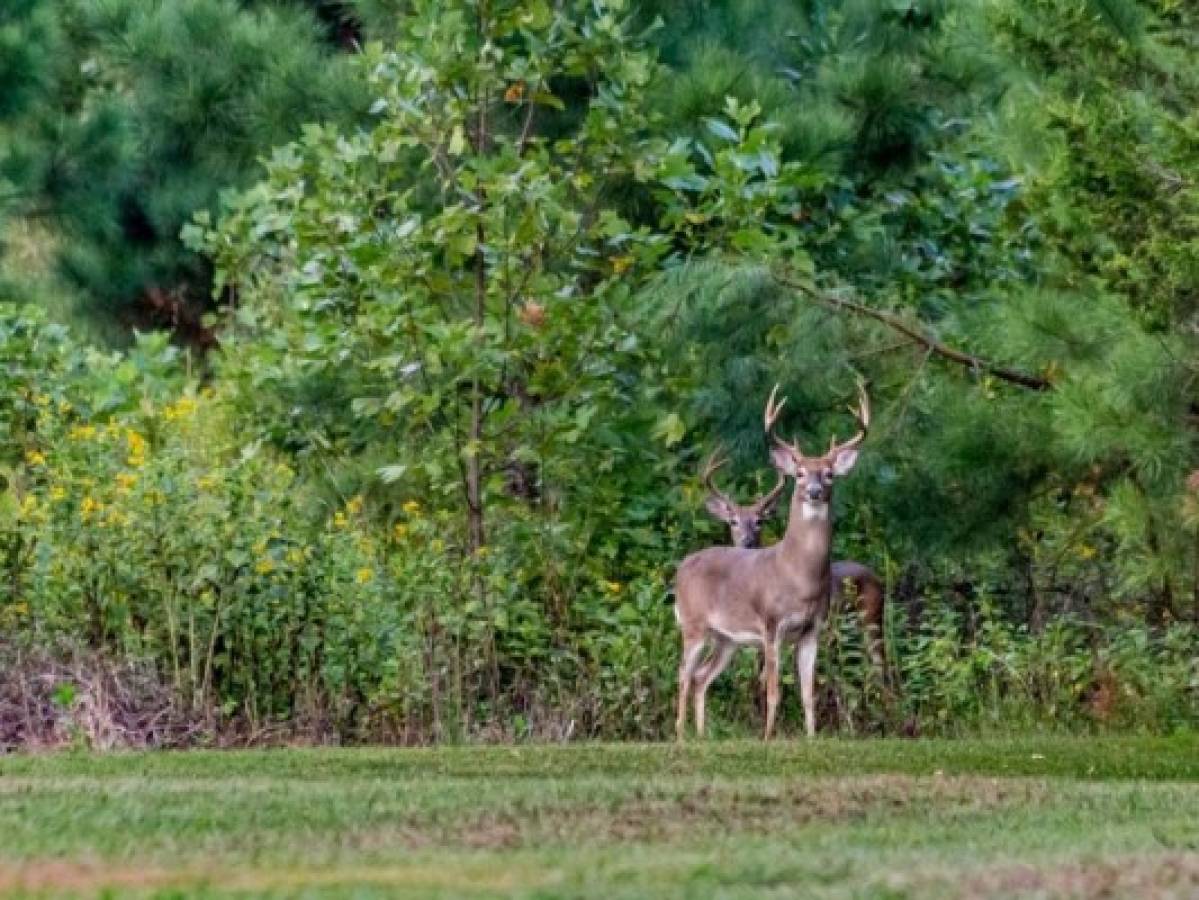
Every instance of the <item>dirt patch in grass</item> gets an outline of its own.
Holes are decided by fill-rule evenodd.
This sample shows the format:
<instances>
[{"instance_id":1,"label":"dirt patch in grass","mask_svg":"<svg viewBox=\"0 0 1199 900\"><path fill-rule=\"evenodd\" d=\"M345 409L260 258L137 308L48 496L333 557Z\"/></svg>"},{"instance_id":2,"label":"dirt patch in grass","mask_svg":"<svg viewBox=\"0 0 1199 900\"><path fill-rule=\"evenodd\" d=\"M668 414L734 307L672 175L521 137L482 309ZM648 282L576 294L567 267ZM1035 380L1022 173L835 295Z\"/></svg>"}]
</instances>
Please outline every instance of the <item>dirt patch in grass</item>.
<instances>
[{"instance_id":1,"label":"dirt patch in grass","mask_svg":"<svg viewBox=\"0 0 1199 900\"><path fill-rule=\"evenodd\" d=\"M748 782L717 786L699 786L689 791L640 788L627 797L592 806L576 804L550 804L470 815L450 821L413 821L401 827L375 828L349 834L346 841L356 849L460 847L475 849L513 849L525 846L542 846L549 842L596 845L619 843L669 842L730 833L765 834L815 823L848 822L909 813L919 809L935 810L939 817L970 815L1013 805L1025 806L1042 802L1049 792L1045 782L1024 779L928 778L882 775L848 779L808 779L785 782Z\"/></svg>"},{"instance_id":2,"label":"dirt patch in grass","mask_svg":"<svg viewBox=\"0 0 1199 900\"><path fill-rule=\"evenodd\" d=\"M477 890L504 891L545 880L535 872L515 871L494 865L449 867L433 865L329 867L325 868L287 867L277 869L237 868L219 870L201 867L166 869L51 860L43 860L12 866L0 865L0 895L106 895L111 892L142 894L202 887L218 891L291 893L298 890L355 886L401 887L410 889Z\"/></svg>"},{"instance_id":3,"label":"dirt patch in grass","mask_svg":"<svg viewBox=\"0 0 1199 900\"><path fill-rule=\"evenodd\" d=\"M1139 900L1180 900L1199 896L1199 853L1169 853L1068 861L1060 863L1000 863L967 872L945 873L919 883L891 883L889 887L915 891L914 896L933 893L971 900L989 900L993 898L1098 898L1135 897Z\"/></svg>"},{"instance_id":4,"label":"dirt patch in grass","mask_svg":"<svg viewBox=\"0 0 1199 900\"><path fill-rule=\"evenodd\" d=\"M17 893L68 893L91 894L104 889L151 890L185 883L190 880L185 873L137 866L120 866L98 862L86 863L63 860L38 860L13 865L0 863L0 894Z\"/></svg>"}]
</instances>

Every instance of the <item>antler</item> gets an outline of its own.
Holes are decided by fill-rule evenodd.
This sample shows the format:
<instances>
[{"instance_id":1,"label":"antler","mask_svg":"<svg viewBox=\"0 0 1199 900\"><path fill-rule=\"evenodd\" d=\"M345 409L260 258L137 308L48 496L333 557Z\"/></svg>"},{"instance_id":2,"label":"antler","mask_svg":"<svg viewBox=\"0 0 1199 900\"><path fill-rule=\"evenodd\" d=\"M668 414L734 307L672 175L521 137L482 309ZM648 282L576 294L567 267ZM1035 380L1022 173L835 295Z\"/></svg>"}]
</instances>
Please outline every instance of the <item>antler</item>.
<instances>
[{"instance_id":1,"label":"antler","mask_svg":"<svg viewBox=\"0 0 1199 900\"><path fill-rule=\"evenodd\" d=\"M774 439L777 443L786 444L773 433L773 429L781 413L782 409L786 402L786 397L776 403L775 399L780 386L776 382L767 401L764 413L764 428L767 435Z\"/></svg>"},{"instance_id":2,"label":"antler","mask_svg":"<svg viewBox=\"0 0 1199 900\"><path fill-rule=\"evenodd\" d=\"M726 464L728 460L723 454L719 445L708 458L701 472L701 478L710 493L724 501L731 503L729 499L720 489L716 487L712 479L715 472Z\"/></svg>"},{"instance_id":3,"label":"antler","mask_svg":"<svg viewBox=\"0 0 1199 900\"><path fill-rule=\"evenodd\" d=\"M777 501L781 493L786 486L787 478L781 471L777 471L777 479L776 484L769 493L755 501L753 505L757 510L762 511L770 509Z\"/></svg>"},{"instance_id":4,"label":"antler","mask_svg":"<svg viewBox=\"0 0 1199 900\"><path fill-rule=\"evenodd\" d=\"M859 425L859 431L854 437L842 444L838 444L834 437L830 445L829 457L846 450L855 447L860 444L868 432L871 416L869 398L863 382L859 381L858 386L859 399L856 407L849 407L850 411L854 416Z\"/></svg>"}]
</instances>

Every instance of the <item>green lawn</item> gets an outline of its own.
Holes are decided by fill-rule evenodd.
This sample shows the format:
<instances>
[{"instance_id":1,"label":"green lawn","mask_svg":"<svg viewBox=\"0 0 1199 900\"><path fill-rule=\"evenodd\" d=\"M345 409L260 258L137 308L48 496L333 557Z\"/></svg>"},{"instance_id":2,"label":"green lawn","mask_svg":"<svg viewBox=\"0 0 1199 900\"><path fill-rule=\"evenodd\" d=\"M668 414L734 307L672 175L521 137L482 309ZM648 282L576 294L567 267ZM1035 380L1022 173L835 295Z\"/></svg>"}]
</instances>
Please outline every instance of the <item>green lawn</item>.
<instances>
[{"instance_id":1,"label":"green lawn","mask_svg":"<svg viewBox=\"0 0 1199 900\"><path fill-rule=\"evenodd\" d=\"M1114 739L1033 737L1018 740L746 742L669 745L604 745L426 750L318 750L0 757L0 893L183 896L274 896L779 897L1199 896L1199 737Z\"/></svg>"}]
</instances>

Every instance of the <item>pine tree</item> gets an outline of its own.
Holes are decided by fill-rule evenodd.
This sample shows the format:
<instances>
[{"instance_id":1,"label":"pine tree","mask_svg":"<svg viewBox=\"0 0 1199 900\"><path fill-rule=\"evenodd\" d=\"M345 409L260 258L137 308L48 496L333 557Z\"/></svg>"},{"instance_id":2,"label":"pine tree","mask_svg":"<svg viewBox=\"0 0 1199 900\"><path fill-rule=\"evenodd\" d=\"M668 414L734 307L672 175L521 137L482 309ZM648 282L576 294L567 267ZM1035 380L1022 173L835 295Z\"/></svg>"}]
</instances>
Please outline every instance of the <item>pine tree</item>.
<instances>
[{"instance_id":1,"label":"pine tree","mask_svg":"<svg viewBox=\"0 0 1199 900\"><path fill-rule=\"evenodd\" d=\"M305 122L352 121L364 112L363 90L310 11L265 4L246 10L231 0L117 0L24 0L9 16L13 26L4 31L37 65L26 65L18 55L0 73L6 140L0 151L0 165L18 194L7 213L20 219L9 227L9 235L51 222L56 241L53 268L77 293L87 315L128 324L149 324L183 329L185 338L202 342L210 338L198 318L210 301L211 277L207 264L182 246L178 232L197 210L214 208L220 191L245 184L256 170L257 160L271 147L295 136Z\"/></svg>"}]
</instances>

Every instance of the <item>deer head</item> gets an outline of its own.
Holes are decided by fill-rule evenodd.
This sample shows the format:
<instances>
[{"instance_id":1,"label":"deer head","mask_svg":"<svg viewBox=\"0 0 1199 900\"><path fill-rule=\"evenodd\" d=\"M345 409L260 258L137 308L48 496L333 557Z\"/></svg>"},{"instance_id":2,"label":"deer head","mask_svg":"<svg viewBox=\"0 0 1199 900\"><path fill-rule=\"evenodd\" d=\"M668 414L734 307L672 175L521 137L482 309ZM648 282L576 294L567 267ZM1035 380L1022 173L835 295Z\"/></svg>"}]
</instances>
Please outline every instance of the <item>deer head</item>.
<instances>
[{"instance_id":1,"label":"deer head","mask_svg":"<svg viewBox=\"0 0 1199 900\"><path fill-rule=\"evenodd\" d=\"M856 463L859 447L868 430L870 419L869 399L863 385L858 382L859 401L856 408L849 408L859 424L859 432L845 443L838 443L834 435L826 453L819 456L809 456L802 451L797 442L787 442L776 436L773 430L786 399L776 402L777 384L768 399L764 415L764 428L772 442L771 455L773 465L779 472L796 479L797 496L803 501L806 513L809 509L817 515L827 511L827 505L831 499L834 479L848 474Z\"/></svg>"},{"instance_id":2,"label":"deer head","mask_svg":"<svg viewBox=\"0 0 1199 900\"><path fill-rule=\"evenodd\" d=\"M762 529L765 522L774 512L786 483L786 476L779 471L777 483L769 493L747 505L737 504L716 486L713 480L714 473L728 462L718 449L706 461L701 476L709 492L704 504L709 513L729 526L734 547L753 548L760 546Z\"/></svg>"}]
</instances>

